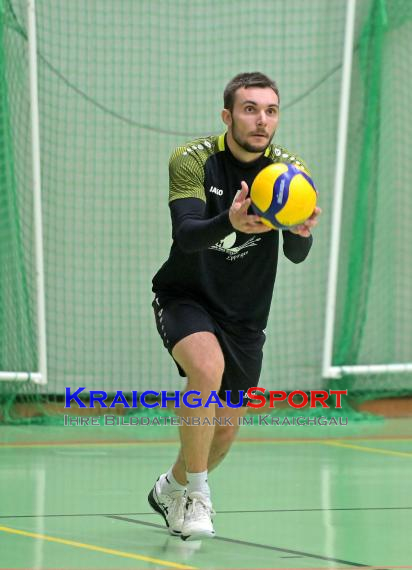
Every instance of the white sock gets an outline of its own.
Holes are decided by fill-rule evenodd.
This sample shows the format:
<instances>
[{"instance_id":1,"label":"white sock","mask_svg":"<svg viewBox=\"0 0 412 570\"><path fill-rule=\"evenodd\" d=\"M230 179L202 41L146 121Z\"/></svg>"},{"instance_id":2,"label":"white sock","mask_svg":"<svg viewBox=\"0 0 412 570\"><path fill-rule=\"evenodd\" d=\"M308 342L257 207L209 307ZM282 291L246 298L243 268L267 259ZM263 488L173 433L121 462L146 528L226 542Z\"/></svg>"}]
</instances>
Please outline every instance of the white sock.
<instances>
[{"instance_id":1,"label":"white sock","mask_svg":"<svg viewBox=\"0 0 412 570\"><path fill-rule=\"evenodd\" d=\"M178 483L174 476L172 471L173 465L166 473L161 475L159 480L160 488L161 493L165 493L166 494L170 493L174 491L184 491L187 487Z\"/></svg>"},{"instance_id":2,"label":"white sock","mask_svg":"<svg viewBox=\"0 0 412 570\"><path fill-rule=\"evenodd\" d=\"M209 497L210 497L210 489L208 483L208 470L202 472L196 473L186 473L188 484L188 493L195 492L199 492Z\"/></svg>"}]
</instances>

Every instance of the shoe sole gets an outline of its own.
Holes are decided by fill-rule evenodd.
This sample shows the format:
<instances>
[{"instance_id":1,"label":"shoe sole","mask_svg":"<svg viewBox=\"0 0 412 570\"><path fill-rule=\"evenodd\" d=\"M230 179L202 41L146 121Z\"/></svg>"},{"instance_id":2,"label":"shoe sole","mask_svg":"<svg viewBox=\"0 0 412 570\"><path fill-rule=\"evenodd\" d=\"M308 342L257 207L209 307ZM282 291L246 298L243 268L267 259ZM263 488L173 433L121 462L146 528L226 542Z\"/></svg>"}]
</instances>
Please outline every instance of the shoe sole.
<instances>
[{"instance_id":1,"label":"shoe sole","mask_svg":"<svg viewBox=\"0 0 412 570\"><path fill-rule=\"evenodd\" d=\"M154 487L150 492L148 496L148 500L149 504L153 510L162 516L168 529L170 534L174 536L181 536L181 532L170 528L170 527L164 512L156 500L154 496Z\"/></svg>"},{"instance_id":2,"label":"shoe sole","mask_svg":"<svg viewBox=\"0 0 412 570\"><path fill-rule=\"evenodd\" d=\"M185 541L192 541L206 539L210 539L215 537L215 531L199 531L193 533L189 535L185 535L181 534L181 539Z\"/></svg>"}]
</instances>

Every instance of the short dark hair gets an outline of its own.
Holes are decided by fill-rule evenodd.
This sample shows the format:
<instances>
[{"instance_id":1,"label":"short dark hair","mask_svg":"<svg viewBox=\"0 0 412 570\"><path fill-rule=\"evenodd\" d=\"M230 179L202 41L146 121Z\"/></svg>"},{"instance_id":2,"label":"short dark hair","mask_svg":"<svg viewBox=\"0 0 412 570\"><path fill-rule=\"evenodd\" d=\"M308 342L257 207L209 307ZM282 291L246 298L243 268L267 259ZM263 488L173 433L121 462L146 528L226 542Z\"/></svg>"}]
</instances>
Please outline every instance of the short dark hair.
<instances>
[{"instance_id":1,"label":"short dark hair","mask_svg":"<svg viewBox=\"0 0 412 570\"><path fill-rule=\"evenodd\" d=\"M260 72L245 72L237 75L229 81L224 90L224 108L232 111L234 106L235 94L237 90L243 87L247 88L250 87L258 87L263 88L270 87L277 95L280 103L279 90L274 80L271 79L267 76Z\"/></svg>"}]
</instances>

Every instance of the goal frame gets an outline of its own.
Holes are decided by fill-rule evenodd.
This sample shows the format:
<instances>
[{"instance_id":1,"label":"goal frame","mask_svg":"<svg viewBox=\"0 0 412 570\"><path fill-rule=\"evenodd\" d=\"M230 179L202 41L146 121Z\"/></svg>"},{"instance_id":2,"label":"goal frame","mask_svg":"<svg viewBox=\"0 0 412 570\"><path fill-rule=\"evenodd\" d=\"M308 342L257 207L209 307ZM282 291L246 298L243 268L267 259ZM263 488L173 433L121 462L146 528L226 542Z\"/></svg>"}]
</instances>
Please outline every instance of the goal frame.
<instances>
[{"instance_id":1,"label":"goal frame","mask_svg":"<svg viewBox=\"0 0 412 570\"><path fill-rule=\"evenodd\" d=\"M37 326L38 371L0 371L0 381L31 381L37 384L47 384L47 350L44 263L41 182L40 149L39 109L38 98L37 48L36 27L36 9L35 0L27 0L28 52L30 96L31 138L32 170L33 201L34 239L35 258Z\"/></svg>"},{"instance_id":2,"label":"goal frame","mask_svg":"<svg viewBox=\"0 0 412 570\"><path fill-rule=\"evenodd\" d=\"M338 131L332 217L331 222L331 233L325 319L323 351L322 373L323 379L336 379L348 374L380 374L412 372L412 363L362 364L353 364L333 365L333 347L336 310L338 270L339 260L344 182L350 101L352 63L356 9L356 0L347 0L343 61Z\"/></svg>"}]
</instances>

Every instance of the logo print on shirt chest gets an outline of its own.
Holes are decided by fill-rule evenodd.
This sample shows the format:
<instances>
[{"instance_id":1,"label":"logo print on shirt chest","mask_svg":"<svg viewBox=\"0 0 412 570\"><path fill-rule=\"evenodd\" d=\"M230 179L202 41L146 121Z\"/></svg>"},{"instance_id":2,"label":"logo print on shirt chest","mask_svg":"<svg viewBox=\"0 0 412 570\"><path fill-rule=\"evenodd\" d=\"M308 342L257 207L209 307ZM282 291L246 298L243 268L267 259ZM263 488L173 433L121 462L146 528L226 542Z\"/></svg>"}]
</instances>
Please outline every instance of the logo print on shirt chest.
<instances>
[{"instance_id":1,"label":"logo print on shirt chest","mask_svg":"<svg viewBox=\"0 0 412 570\"><path fill-rule=\"evenodd\" d=\"M261 238L254 235L250 237L247 241L240 245L236 246L235 245L238 236L237 236L236 232L233 232L226 237L210 247L209 249L221 252L227 255L226 260L229 261L233 261L244 258L249 252L249 248L257 245Z\"/></svg>"}]
</instances>

